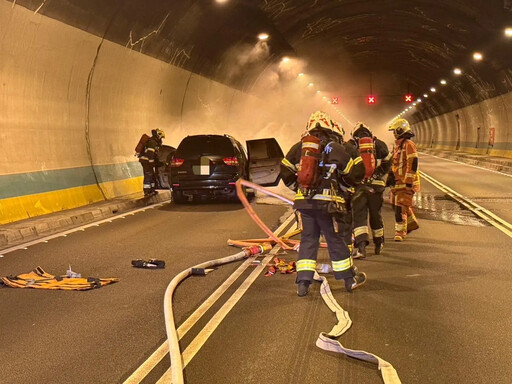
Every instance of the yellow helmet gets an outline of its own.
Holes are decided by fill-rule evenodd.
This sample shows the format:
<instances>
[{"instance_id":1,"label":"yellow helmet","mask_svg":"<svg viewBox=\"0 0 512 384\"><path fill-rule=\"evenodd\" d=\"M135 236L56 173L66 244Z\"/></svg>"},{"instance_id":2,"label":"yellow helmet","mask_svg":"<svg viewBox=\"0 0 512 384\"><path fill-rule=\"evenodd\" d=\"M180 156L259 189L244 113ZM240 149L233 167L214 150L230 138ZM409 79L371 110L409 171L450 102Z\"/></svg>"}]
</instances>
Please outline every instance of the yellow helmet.
<instances>
[{"instance_id":1,"label":"yellow helmet","mask_svg":"<svg viewBox=\"0 0 512 384\"><path fill-rule=\"evenodd\" d=\"M333 120L331 120L331 123L333 132L338 134L342 136L346 133L345 132L342 126L342 125L337 122Z\"/></svg>"},{"instance_id":2,"label":"yellow helmet","mask_svg":"<svg viewBox=\"0 0 512 384\"><path fill-rule=\"evenodd\" d=\"M164 131L158 128L157 128L152 131L152 133L153 135L159 137L157 138L163 139L165 138L165 134Z\"/></svg>"},{"instance_id":3,"label":"yellow helmet","mask_svg":"<svg viewBox=\"0 0 512 384\"><path fill-rule=\"evenodd\" d=\"M334 129L333 128L330 116L326 113L322 111L317 111L312 114L311 115L308 122L306 126L306 131L308 132L316 128L322 128L327 129L332 131Z\"/></svg>"},{"instance_id":4,"label":"yellow helmet","mask_svg":"<svg viewBox=\"0 0 512 384\"><path fill-rule=\"evenodd\" d=\"M411 131L410 125L408 121L404 119L397 119L392 121L388 129L389 131L393 131L396 137L399 137L406 133Z\"/></svg>"}]
</instances>

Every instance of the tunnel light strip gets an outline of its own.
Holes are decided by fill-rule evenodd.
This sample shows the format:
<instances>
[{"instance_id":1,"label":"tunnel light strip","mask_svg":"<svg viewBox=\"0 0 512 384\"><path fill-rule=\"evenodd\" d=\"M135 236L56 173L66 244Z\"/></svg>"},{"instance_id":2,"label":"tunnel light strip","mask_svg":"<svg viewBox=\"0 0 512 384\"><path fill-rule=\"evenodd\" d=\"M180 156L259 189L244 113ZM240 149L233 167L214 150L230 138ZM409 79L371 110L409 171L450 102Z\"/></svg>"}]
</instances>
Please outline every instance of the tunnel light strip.
<instances>
[{"instance_id":1,"label":"tunnel light strip","mask_svg":"<svg viewBox=\"0 0 512 384\"><path fill-rule=\"evenodd\" d=\"M512 224L501 218L490 211L457 192L430 176L421 171L420 174L428 181L437 188L467 208L475 214L489 223L507 235L512 238Z\"/></svg>"}]
</instances>

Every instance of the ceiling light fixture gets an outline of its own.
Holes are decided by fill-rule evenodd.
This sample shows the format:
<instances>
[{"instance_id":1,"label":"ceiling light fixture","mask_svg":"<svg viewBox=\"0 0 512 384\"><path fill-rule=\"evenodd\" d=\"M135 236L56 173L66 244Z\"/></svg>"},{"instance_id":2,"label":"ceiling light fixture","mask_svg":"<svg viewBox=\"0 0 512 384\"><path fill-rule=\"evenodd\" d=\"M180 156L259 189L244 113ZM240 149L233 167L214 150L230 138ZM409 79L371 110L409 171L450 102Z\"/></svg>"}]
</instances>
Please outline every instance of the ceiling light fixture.
<instances>
[{"instance_id":1,"label":"ceiling light fixture","mask_svg":"<svg viewBox=\"0 0 512 384\"><path fill-rule=\"evenodd\" d=\"M270 34L265 33L261 33L258 35L258 39L261 41L265 41L268 40L270 36L268 35Z\"/></svg>"},{"instance_id":2,"label":"ceiling light fixture","mask_svg":"<svg viewBox=\"0 0 512 384\"><path fill-rule=\"evenodd\" d=\"M298 77L300 77L304 76L304 73L300 73L299 72Z\"/></svg>"},{"instance_id":3,"label":"ceiling light fixture","mask_svg":"<svg viewBox=\"0 0 512 384\"><path fill-rule=\"evenodd\" d=\"M474 52L473 55L473 59L476 61L480 61L484 58L483 57L482 53L478 52Z\"/></svg>"},{"instance_id":4,"label":"ceiling light fixture","mask_svg":"<svg viewBox=\"0 0 512 384\"><path fill-rule=\"evenodd\" d=\"M504 31L505 36L508 37L512 37L512 27L507 27Z\"/></svg>"},{"instance_id":5,"label":"ceiling light fixture","mask_svg":"<svg viewBox=\"0 0 512 384\"><path fill-rule=\"evenodd\" d=\"M423 97L428 98L429 97L428 94L424 93L426 94L423 94Z\"/></svg>"},{"instance_id":6,"label":"ceiling light fixture","mask_svg":"<svg viewBox=\"0 0 512 384\"><path fill-rule=\"evenodd\" d=\"M430 90L433 94L434 93L437 91L435 87L431 87Z\"/></svg>"},{"instance_id":7,"label":"ceiling light fixture","mask_svg":"<svg viewBox=\"0 0 512 384\"><path fill-rule=\"evenodd\" d=\"M462 70L459 68L454 68L453 71L454 74L457 75L457 76L462 74Z\"/></svg>"},{"instance_id":8,"label":"ceiling light fixture","mask_svg":"<svg viewBox=\"0 0 512 384\"><path fill-rule=\"evenodd\" d=\"M445 85L447 84L447 81L443 79L441 81L440 79L440 84Z\"/></svg>"},{"instance_id":9,"label":"ceiling light fixture","mask_svg":"<svg viewBox=\"0 0 512 384\"><path fill-rule=\"evenodd\" d=\"M314 84L315 83L310 83L309 82L308 87L312 87Z\"/></svg>"},{"instance_id":10,"label":"ceiling light fixture","mask_svg":"<svg viewBox=\"0 0 512 384\"><path fill-rule=\"evenodd\" d=\"M282 60L283 63L286 63L290 61L290 58L288 57L283 57Z\"/></svg>"}]
</instances>

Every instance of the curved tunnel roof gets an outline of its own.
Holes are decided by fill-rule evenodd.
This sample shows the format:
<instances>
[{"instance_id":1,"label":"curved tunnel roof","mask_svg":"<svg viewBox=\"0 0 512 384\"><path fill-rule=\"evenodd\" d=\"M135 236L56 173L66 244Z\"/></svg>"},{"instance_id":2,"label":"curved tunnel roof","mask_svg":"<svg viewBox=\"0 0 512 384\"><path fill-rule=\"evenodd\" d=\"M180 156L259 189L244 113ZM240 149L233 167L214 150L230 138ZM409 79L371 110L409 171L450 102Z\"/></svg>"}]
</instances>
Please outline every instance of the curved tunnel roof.
<instances>
[{"instance_id":1,"label":"curved tunnel roof","mask_svg":"<svg viewBox=\"0 0 512 384\"><path fill-rule=\"evenodd\" d=\"M18 4L161 60L247 91L266 67L286 55L292 55L308 62L308 72L321 73L325 88L344 97L362 100L370 91L379 97L379 107L396 114L404 107L403 95L409 92L419 97L445 78L450 83L426 102L419 105L414 117L421 120L512 91L512 41L505 38L503 31L512 17L512 0L415 0L392 0L382 1L360 0L229 0L221 4L203 0L112 0L108 1L94 0L16 0ZM255 43L257 34L264 31L271 36L269 43L270 54L265 61L247 64L242 74L226 76L233 50ZM472 60L473 51L481 51L486 59L478 63ZM455 77L450 73L456 65L464 71L463 76Z\"/></svg>"}]
</instances>

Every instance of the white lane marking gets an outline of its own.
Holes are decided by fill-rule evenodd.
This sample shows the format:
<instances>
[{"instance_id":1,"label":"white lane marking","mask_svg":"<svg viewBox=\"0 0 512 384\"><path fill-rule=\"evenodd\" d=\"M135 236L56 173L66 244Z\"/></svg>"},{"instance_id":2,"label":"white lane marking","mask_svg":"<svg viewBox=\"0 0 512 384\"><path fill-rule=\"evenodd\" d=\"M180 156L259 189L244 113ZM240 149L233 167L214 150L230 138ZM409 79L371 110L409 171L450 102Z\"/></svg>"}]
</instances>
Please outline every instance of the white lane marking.
<instances>
[{"instance_id":1,"label":"white lane marking","mask_svg":"<svg viewBox=\"0 0 512 384\"><path fill-rule=\"evenodd\" d=\"M182 354L183 362L183 368L185 368L188 364L199 351L230 311L234 307L249 288L260 275L262 271L280 249L279 245L276 245L272 250L254 270L234 293L211 319L188 346ZM159 384L170 383L172 379L171 368L168 368L167 370L157 382Z\"/></svg>"},{"instance_id":2,"label":"white lane marking","mask_svg":"<svg viewBox=\"0 0 512 384\"><path fill-rule=\"evenodd\" d=\"M430 176L421 171L420 174L428 181L437 188L454 199L458 202L495 227L510 237L512 237L512 224L501 218L490 211L457 192Z\"/></svg>"},{"instance_id":3,"label":"white lane marking","mask_svg":"<svg viewBox=\"0 0 512 384\"><path fill-rule=\"evenodd\" d=\"M201 305L178 329L178 335L180 339L187 334L187 333L204 314L213 305L250 265L255 258L254 256L245 261L239 267L215 292L204 301ZM133 384L140 383L169 352L169 345L166 340L141 366L134 371L132 375L125 380L123 384Z\"/></svg>"},{"instance_id":4,"label":"white lane marking","mask_svg":"<svg viewBox=\"0 0 512 384\"><path fill-rule=\"evenodd\" d=\"M187 333L197 322L215 303L249 266L257 257L251 257L244 262L210 297L197 308L189 318L187 318L177 330L179 339L185 336ZM169 352L169 348L167 340L139 367L135 370L133 374L124 381L123 384L139 384L160 362ZM293 212L274 232L278 236L295 218ZM170 369L169 371L169 381L170 379Z\"/></svg>"},{"instance_id":5,"label":"white lane marking","mask_svg":"<svg viewBox=\"0 0 512 384\"><path fill-rule=\"evenodd\" d=\"M44 242L46 243L50 240L60 237L67 237L67 235L78 231L83 231L88 228L95 227L99 227L99 225L104 223L111 222L118 219L124 218L125 213L102 220L94 222L78 227L51 235L43 237L39 239L32 241L20 244L16 246L5 249L0 251L3 255L17 250L26 249L30 246L38 244ZM159 203L144 208L140 208L129 212L133 214L147 210L148 208L153 208L161 206L169 202L169 201Z\"/></svg>"},{"instance_id":6,"label":"white lane marking","mask_svg":"<svg viewBox=\"0 0 512 384\"><path fill-rule=\"evenodd\" d=\"M437 158L441 160L444 160L475 168L495 173L503 176L512 177L512 175L495 170L478 166L477 165L469 164L462 162L454 160L441 157L420 151L421 154Z\"/></svg>"}]
</instances>

